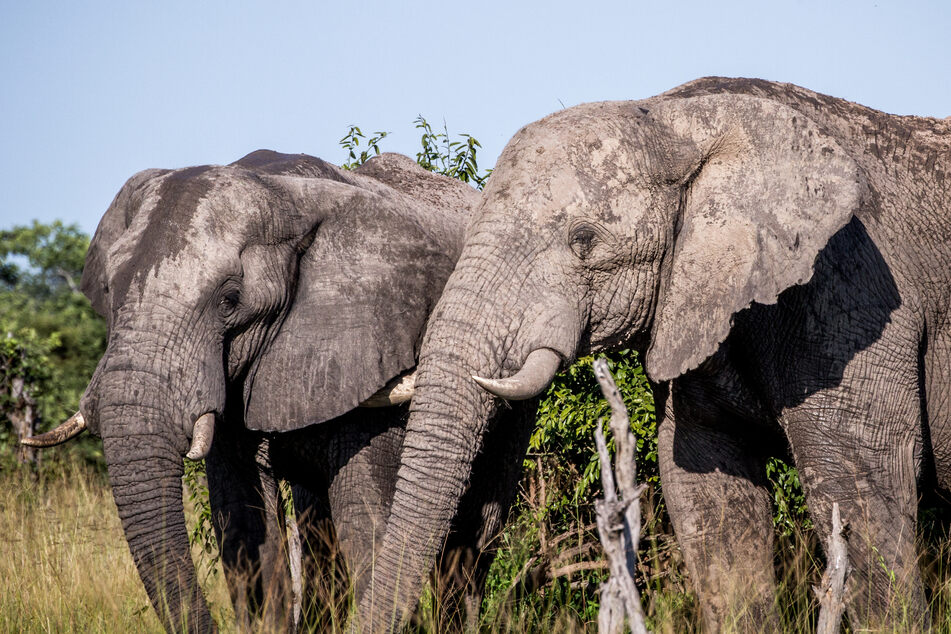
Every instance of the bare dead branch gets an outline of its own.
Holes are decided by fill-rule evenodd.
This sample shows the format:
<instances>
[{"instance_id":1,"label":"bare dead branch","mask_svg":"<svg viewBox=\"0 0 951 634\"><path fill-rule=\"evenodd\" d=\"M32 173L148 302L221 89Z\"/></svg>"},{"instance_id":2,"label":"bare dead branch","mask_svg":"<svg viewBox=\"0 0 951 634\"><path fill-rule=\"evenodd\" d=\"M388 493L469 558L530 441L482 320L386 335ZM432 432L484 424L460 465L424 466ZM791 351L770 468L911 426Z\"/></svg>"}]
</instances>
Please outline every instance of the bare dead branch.
<instances>
[{"instance_id":1,"label":"bare dead branch","mask_svg":"<svg viewBox=\"0 0 951 634\"><path fill-rule=\"evenodd\" d=\"M610 566L609 562L602 560L597 561L584 561L578 562L564 566L558 568L550 571L549 575L553 579L565 576L570 576L575 573L584 571L601 570L607 570Z\"/></svg>"},{"instance_id":2,"label":"bare dead branch","mask_svg":"<svg viewBox=\"0 0 951 634\"><path fill-rule=\"evenodd\" d=\"M595 502L600 539L609 563L610 577L601 587L601 605L599 613L599 632L603 634L623 632L626 619L633 634L647 634L639 593L634 582L641 525L640 497L647 486L636 484L636 440L630 429L630 423L626 408L604 358L594 361L594 373L612 410L610 426L615 439L617 479L620 497L615 489L615 478L603 432L599 424L595 430L595 439L601 464L604 499Z\"/></svg>"},{"instance_id":3,"label":"bare dead branch","mask_svg":"<svg viewBox=\"0 0 951 634\"><path fill-rule=\"evenodd\" d=\"M574 528L559 535L550 540L549 544L552 549L565 541L572 538L578 538L589 532L595 531L597 527L596 523L591 523L583 526Z\"/></svg>"},{"instance_id":4,"label":"bare dead branch","mask_svg":"<svg viewBox=\"0 0 951 634\"><path fill-rule=\"evenodd\" d=\"M599 542L585 542L581 544L561 551L556 556L552 557L552 563L554 567L558 567L567 563L575 558L590 554L593 551L599 546Z\"/></svg>"},{"instance_id":5,"label":"bare dead branch","mask_svg":"<svg viewBox=\"0 0 951 634\"><path fill-rule=\"evenodd\" d=\"M845 533L847 527L842 524L838 504L834 501L832 512L832 529L826 543L827 566L819 585L813 587L820 603L820 609L817 628L817 634L836 634L840 631L842 618L845 608L844 593L846 579L850 571Z\"/></svg>"},{"instance_id":6,"label":"bare dead branch","mask_svg":"<svg viewBox=\"0 0 951 634\"><path fill-rule=\"evenodd\" d=\"M62 267L57 267L54 272L55 275L61 278L65 282L72 293L81 294L82 292L78 285L76 283L73 275Z\"/></svg>"}]
</instances>

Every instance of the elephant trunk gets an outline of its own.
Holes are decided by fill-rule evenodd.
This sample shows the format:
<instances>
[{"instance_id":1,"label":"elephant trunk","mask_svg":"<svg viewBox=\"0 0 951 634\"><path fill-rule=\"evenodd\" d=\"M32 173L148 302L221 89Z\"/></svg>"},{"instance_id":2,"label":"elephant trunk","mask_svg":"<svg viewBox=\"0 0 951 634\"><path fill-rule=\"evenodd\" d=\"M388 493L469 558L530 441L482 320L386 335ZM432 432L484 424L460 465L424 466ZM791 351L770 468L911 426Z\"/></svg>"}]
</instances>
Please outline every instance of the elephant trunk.
<instances>
[{"instance_id":1,"label":"elephant trunk","mask_svg":"<svg viewBox=\"0 0 951 634\"><path fill-rule=\"evenodd\" d=\"M104 445L113 495L131 553L152 604L168 631L206 632L214 630L210 614L199 587L190 553L182 500L182 477L184 470L181 456L173 451L130 449L127 444L136 442L136 438L106 439Z\"/></svg>"},{"instance_id":2,"label":"elephant trunk","mask_svg":"<svg viewBox=\"0 0 951 634\"><path fill-rule=\"evenodd\" d=\"M182 403L185 399L169 383L169 376L184 376L185 372L133 370L128 356L116 353L125 343L113 340L80 406L90 414L101 436L113 495L129 548L151 602L169 632L210 632L215 627L200 589L191 556L182 497L183 457L191 444L186 432L187 421L194 421L195 412L216 409L212 404Z\"/></svg>"},{"instance_id":3,"label":"elephant trunk","mask_svg":"<svg viewBox=\"0 0 951 634\"><path fill-rule=\"evenodd\" d=\"M458 501L462 496L484 431L493 409L489 396L473 380L465 362L460 358L451 364L420 362L415 394L401 456L401 462L384 540L373 564L372 593L361 596L360 627L371 632L390 631L415 605L427 574L432 569L455 514ZM477 342L462 343L455 340L453 352L461 354L467 349L471 350ZM428 346L441 347L438 325L430 338ZM451 384L451 389L440 388Z\"/></svg>"},{"instance_id":4,"label":"elephant trunk","mask_svg":"<svg viewBox=\"0 0 951 634\"><path fill-rule=\"evenodd\" d=\"M535 349L557 350L560 360L574 354L579 329L572 313L548 307L526 316L521 306L512 305L510 310L495 300L507 296L511 305L525 298L525 293L511 291L512 283L524 290L526 282L510 276L506 292L476 293L466 277L482 274L461 264L454 272L430 320L418 367L415 390L385 537L374 562L371 590L361 598L357 624L364 631L394 631L413 608L449 531L459 501L469 483L472 466L500 402L472 377L495 377L516 372ZM518 345L495 334L500 324L517 324ZM491 278L482 288L493 288L499 278ZM537 295L528 305L545 306Z\"/></svg>"}]
</instances>

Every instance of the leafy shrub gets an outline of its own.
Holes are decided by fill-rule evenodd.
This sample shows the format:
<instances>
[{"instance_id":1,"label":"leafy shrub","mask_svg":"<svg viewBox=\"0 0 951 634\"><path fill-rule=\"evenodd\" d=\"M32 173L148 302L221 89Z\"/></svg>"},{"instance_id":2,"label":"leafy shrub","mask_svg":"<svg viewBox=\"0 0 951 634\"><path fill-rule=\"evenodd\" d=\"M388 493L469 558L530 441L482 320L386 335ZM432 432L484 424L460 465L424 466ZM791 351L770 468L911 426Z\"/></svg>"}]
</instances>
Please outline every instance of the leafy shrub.
<instances>
[{"instance_id":1,"label":"leafy shrub","mask_svg":"<svg viewBox=\"0 0 951 634\"><path fill-rule=\"evenodd\" d=\"M463 132L453 141L444 122L443 132L434 132L430 123L420 114L414 122L416 128L422 131L420 139L421 149L416 155L416 162L426 170L470 183L480 190L484 187L491 170L480 172L477 159L477 152L481 145L475 137ZM348 170L353 170L381 152L379 144L390 133L385 131L374 132L368 140L358 126L351 125L347 133L338 143L348 152L347 158L341 167ZM361 149L361 138L365 143L365 149Z\"/></svg>"},{"instance_id":2,"label":"leafy shrub","mask_svg":"<svg viewBox=\"0 0 951 634\"><path fill-rule=\"evenodd\" d=\"M348 153L347 160L340 166L344 169L349 170L355 169L367 161L371 158L380 154L379 144L389 133L384 131L375 132L368 140L358 126L351 125L346 135L340 139L339 143ZM361 138L365 140L365 145L366 149L360 149Z\"/></svg>"},{"instance_id":3,"label":"leafy shrub","mask_svg":"<svg viewBox=\"0 0 951 634\"><path fill-rule=\"evenodd\" d=\"M425 169L472 184L479 190L483 189L491 171L479 172L477 160L477 150L482 146L472 135L462 133L459 140L451 140L445 121L442 132L433 132L432 127L423 116L419 115L414 122L417 129L422 130L421 139L422 150L416 154L416 162Z\"/></svg>"},{"instance_id":4,"label":"leafy shrub","mask_svg":"<svg viewBox=\"0 0 951 634\"><path fill-rule=\"evenodd\" d=\"M89 239L76 225L64 225L60 220L47 224L35 222L0 231L0 338L4 339L2 365L5 378L0 379L0 399L7 403L0 413L0 454L12 457L16 452L16 439L7 431L12 381L15 376L23 378L29 386L30 397L35 403L34 412L39 432L56 426L76 411L79 399L105 348L106 322L97 315L78 287ZM59 470L71 459L78 458L104 471L100 441L86 434L56 452L46 452L41 463L44 470Z\"/></svg>"}]
</instances>

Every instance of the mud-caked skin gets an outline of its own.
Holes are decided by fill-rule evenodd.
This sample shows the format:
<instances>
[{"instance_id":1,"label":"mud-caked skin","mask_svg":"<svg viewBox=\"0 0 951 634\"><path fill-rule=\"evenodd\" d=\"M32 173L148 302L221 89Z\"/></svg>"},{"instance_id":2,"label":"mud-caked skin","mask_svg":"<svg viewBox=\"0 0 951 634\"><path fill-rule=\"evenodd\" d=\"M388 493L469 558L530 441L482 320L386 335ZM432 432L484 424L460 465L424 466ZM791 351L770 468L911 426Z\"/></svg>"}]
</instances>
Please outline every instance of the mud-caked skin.
<instances>
[{"instance_id":1,"label":"mud-caked skin","mask_svg":"<svg viewBox=\"0 0 951 634\"><path fill-rule=\"evenodd\" d=\"M661 477L668 506L708 628L778 629L766 460L788 444L801 477L812 516L821 533L829 533L832 503L838 503L850 527L848 613L856 629L890 622L913 628L929 623L914 542L918 494L930 488L951 488L951 120L889 115L798 87L758 80L706 78L643 101L596 103L565 109L520 130L505 148L484 193L458 262L434 311L424 340L392 509L370 587L354 624L372 631L393 629L412 606L454 511L498 401L470 377L500 379L527 369L539 348L557 352L565 364L582 354L629 345L639 350L656 392ZM395 599L369 604L368 595Z\"/></svg>"},{"instance_id":2,"label":"mud-caked skin","mask_svg":"<svg viewBox=\"0 0 951 634\"><path fill-rule=\"evenodd\" d=\"M386 153L351 173L307 155L287 155L261 150L230 165L144 171L128 180L102 219L87 256L82 289L109 323L108 347L80 403L88 428L102 437L113 492L129 546L150 599L168 630L209 631L215 628L198 586L190 554L182 504L183 461L199 417L214 413L214 436L206 462L214 525L240 628L292 629L294 608L284 542L285 528L278 483L284 477L297 492L298 516L312 520L303 533L327 518L333 521L358 597L392 497L407 408L354 409L388 382L415 365L425 323L457 258L478 193L465 184L424 171L407 157ZM514 485L499 486L500 471L515 482L528 429L521 423L504 427L511 435L487 461L488 485L470 489L465 514L477 518L461 524L451 545L478 550L501 523ZM469 567L466 578L482 579L490 556ZM479 583L464 589L468 603L478 604ZM304 554L320 550L304 544Z\"/></svg>"}]
</instances>

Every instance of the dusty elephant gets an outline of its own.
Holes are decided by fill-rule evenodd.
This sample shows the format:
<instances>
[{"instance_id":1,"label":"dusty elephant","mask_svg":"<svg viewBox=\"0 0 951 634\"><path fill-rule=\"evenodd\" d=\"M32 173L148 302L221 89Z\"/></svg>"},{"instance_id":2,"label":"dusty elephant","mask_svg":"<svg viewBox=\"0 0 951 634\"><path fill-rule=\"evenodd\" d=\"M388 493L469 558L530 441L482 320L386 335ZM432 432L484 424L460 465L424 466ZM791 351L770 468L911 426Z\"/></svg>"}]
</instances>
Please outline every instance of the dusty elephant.
<instances>
[{"instance_id":1,"label":"dusty elephant","mask_svg":"<svg viewBox=\"0 0 951 634\"><path fill-rule=\"evenodd\" d=\"M657 396L662 486L707 626L714 631L738 611L744 629L775 630L772 530L763 461L787 440L802 478L814 522L827 533L833 501L851 525L849 615L855 625L877 624L907 611L910 626L928 621L914 543L918 491L935 486L951 490L951 123L935 119L892 116L790 85L756 80L708 78L643 101L598 103L569 108L523 128L507 145L486 188L461 256L434 312L424 341L392 510L372 581L373 595L394 598L394 602L361 603L357 624L368 631L390 630L413 601L456 506L487 421L503 400L523 399L545 388L558 368L583 353L630 345L640 351ZM401 555L404 543L428 544Z\"/></svg>"},{"instance_id":2,"label":"dusty elephant","mask_svg":"<svg viewBox=\"0 0 951 634\"><path fill-rule=\"evenodd\" d=\"M126 183L101 221L88 253L82 289L109 324L108 347L80 403L80 413L64 427L32 440L37 446L64 440L86 427L102 438L113 493L132 555L153 605L169 630L208 631L214 628L190 558L182 502L183 456L205 458L216 531L240 625L260 613L270 627L293 628L277 478L288 478L311 521L331 517L359 596L391 497L407 408L354 409L368 400L398 401L399 377L414 367L425 323L460 250L463 232L479 194L460 182L426 172L405 156L387 154L350 173L313 157L257 151L230 165L142 171ZM498 487L498 478L517 477L518 455L501 442L491 483L472 494L469 514L451 545L484 546L508 505L509 487Z\"/></svg>"}]
</instances>

